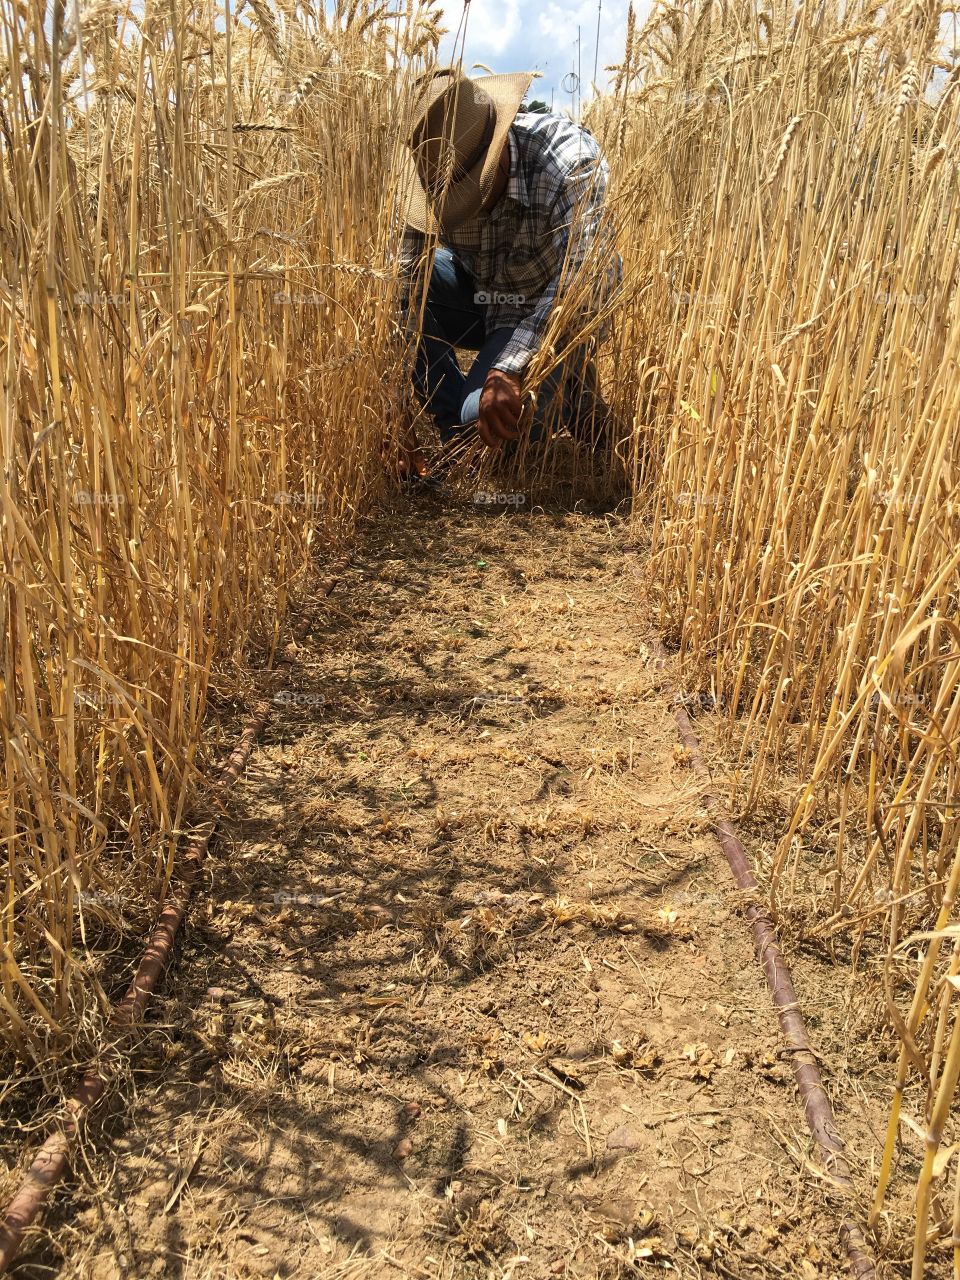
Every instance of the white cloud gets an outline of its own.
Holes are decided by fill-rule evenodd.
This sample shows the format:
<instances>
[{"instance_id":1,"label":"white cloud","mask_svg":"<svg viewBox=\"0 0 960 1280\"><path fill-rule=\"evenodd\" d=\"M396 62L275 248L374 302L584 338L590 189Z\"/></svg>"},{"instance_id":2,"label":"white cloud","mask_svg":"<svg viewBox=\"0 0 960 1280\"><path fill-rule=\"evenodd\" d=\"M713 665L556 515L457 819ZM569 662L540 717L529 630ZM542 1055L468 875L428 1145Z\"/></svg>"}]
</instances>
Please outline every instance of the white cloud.
<instances>
[{"instance_id":1,"label":"white cloud","mask_svg":"<svg viewBox=\"0 0 960 1280\"><path fill-rule=\"evenodd\" d=\"M495 71L538 70L544 74L533 89L534 95L550 101L553 92L559 106L570 103L561 86L565 75L577 66L577 28L579 24L581 43L580 51L581 97L590 97L595 60L598 68L597 80L602 92L610 79L604 68L623 59L628 0L602 0L599 46L597 50L597 0L549 0L535 4L530 0L470 0L466 7L466 38L463 67L469 72L474 62L483 63ZM449 0L444 9L444 19L450 30L441 47L441 56L450 61L455 55L455 39L465 11L457 0ZM638 20L642 22L649 11L650 0L638 0Z\"/></svg>"},{"instance_id":2,"label":"white cloud","mask_svg":"<svg viewBox=\"0 0 960 1280\"><path fill-rule=\"evenodd\" d=\"M445 19L451 30L444 43L448 54L452 53L452 42L457 36L462 21L466 20L466 42L464 64L467 71L475 60L484 63L499 58L521 31L521 0L470 0L463 13L460 7L452 4L445 7ZM459 35L462 42L462 30Z\"/></svg>"}]
</instances>

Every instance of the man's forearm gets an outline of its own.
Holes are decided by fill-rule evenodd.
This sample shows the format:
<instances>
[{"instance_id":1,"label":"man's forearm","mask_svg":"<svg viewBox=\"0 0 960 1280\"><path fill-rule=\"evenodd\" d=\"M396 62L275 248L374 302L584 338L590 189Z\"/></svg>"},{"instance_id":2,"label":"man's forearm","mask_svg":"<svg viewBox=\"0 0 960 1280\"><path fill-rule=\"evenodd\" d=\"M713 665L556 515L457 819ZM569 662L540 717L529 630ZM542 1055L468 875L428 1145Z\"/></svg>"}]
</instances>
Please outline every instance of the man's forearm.
<instances>
[{"instance_id":1,"label":"man's forearm","mask_svg":"<svg viewBox=\"0 0 960 1280\"><path fill-rule=\"evenodd\" d=\"M538 299L531 313L518 324L510 340L493 367L514 375L521 375L541 345L550 315L559 295L571 293L580 286L586 272L600 268L606 251L613 248L602 243L606 237L600 235L606 186L606 167L604 162L592 160L571 174L562 195L552 211L555 252L561 265Z\"/></svg>"},{"instance_id":2,"label":"man's forearm","mask_svg":"<svg viewBox=\"0 0 960 1280\"><path fill-rule=\"evenodd\" d=\"M492 367L515 376L520 376L539 348L542 341L544 331L556 298L559 285L559 276L554 278L541 295L534 310L517 325L511 337Z\"/></svg>"}]
</instances>

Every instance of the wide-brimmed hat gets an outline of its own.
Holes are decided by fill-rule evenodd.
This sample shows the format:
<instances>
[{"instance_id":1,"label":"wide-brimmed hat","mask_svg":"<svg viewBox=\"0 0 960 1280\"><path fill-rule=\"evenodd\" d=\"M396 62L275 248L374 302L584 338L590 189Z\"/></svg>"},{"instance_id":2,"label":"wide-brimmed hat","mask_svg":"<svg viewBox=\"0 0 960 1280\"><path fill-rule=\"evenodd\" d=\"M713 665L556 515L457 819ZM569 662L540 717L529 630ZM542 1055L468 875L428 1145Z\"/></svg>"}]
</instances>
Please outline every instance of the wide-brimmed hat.
<instances>
[{"instance_id":1,"label":"wide-brimmed hat","mask_svg":"<svg viewBox=\"0 0 960 1280\"><path fill-rule=\"evenodd\" d=\"M417 230L428 231L434 219L442 230L451 230L477 214L493 188L504 141L534 74L527 72L469 78L454 66L432 70L418 80L419 95L405 163L405 221Z\"/></svg>"}]
</instances>

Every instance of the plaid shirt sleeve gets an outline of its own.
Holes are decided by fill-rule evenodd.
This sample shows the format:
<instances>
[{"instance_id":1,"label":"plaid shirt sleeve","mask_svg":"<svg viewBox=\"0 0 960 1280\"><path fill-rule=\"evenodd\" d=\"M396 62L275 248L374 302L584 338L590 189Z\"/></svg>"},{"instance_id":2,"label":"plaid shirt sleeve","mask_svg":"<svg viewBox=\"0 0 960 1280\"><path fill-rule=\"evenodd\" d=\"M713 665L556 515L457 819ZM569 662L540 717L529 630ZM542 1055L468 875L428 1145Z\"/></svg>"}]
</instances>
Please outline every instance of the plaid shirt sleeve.
<instances>
[{"instance_id":1,"label":"plaid shirt sleeve","mask_svg":"<svg viewBox=\"0 0 960 1280\"><path fill-rule=\"evenodd\" d=\"M609 171L607 164L599 152L581 157L563 173L556 198L550 212L550 223L554 230L553 248L560 266L538 299L532 312L520 322L493 367L517 376L522 372L539 347L547 321L561 288L569 286L584 266L598 240ZM616 254L611 244L610 253Z\"/></svg>"}]
</instances>

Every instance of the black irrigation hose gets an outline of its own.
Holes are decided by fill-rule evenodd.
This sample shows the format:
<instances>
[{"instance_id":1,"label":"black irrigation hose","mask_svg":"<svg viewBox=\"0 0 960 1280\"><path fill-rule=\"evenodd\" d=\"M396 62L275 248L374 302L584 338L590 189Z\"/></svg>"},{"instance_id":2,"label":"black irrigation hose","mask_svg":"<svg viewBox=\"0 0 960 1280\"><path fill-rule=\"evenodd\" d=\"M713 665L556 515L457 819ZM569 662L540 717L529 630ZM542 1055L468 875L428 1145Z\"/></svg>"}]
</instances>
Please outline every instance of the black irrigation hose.
<instances>
[{"instance_id":1,"label":"black irrigation hose","mask_svg":"<svg viewBox=\"0 0 960 1280\"><path fill-rule=\"evenodd\" d=\"M860 1226L847 1209L855 1195L849 1164L807 1031L790 970L778 942L775 926L760 897L758 883L749 865L742 842L715 791L696 736L677 692L668 681L662 687L670 699L681 742L689 750L692 766L702 785L701 801L713 820L715 836L728 862L738 888L750 895L744 912L753 930L755 947L770 990L787 1046L810 1134L818 1147L830 1184L843 1195L845 1206L840 1218L840 1234L852 1274L860 1280L876 1280L876 1264ZM650 645L661 668L668 656L656 638Z\"/></svg>"},{"instance_id":2,"label":"black irrigation hose","mask_svg":"<svg viewBox=\"0 0 960 1280\"><path fill-rule=\"evenodd\" d=\"M82 1118L101 1097L108 1082L97 1065L91 1066L67 1101L61 1122L50 1132L31 1163L0 1221L0 1273L5 1272L19 1251L24 1236L66 1171ZM182 860L176 885L171 885L160 907L159 915L135 975L122 1001L114 1008L108 1027L117 1034L128 1030L143 1013L148 1000L167 963L217 822L208 819L190 842ZM223 797L241 775L255 743L270 718L274 703L269 695L258 700L229 759L218 774L212 789L216 797ZM348 561L344 559L334 565L334 574L321 588L322 594L330 595ZM278 666L290 665L293 659L284 659Z\"/></svg>"}]
</instances>

